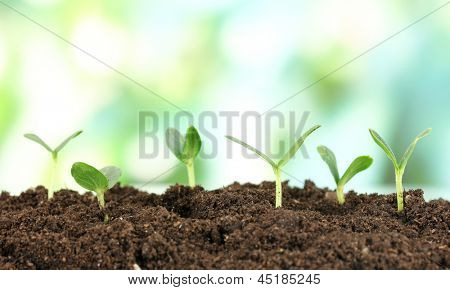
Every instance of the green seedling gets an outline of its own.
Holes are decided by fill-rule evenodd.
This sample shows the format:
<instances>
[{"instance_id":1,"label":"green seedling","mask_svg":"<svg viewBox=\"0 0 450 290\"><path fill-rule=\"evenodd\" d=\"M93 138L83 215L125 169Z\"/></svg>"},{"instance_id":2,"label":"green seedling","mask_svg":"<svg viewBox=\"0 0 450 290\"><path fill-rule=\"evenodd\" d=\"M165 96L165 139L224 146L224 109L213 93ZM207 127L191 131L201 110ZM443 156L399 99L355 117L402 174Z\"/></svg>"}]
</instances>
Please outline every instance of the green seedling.
<instances>
[{"instance_id":1,"label":"green seedling","mask_svg":"<svg viewBox=\"0 0 450 290\"><path fill-rule=\"evenodd\" d=\"M342 205L345 201L344 190L344 186L357 174L369 168L373 164L373 159L369 156L361 156L356 158L350 165L341 178L338 170L336 158L334 154L330 149L325 146L319 146L317 149L320 155L323 160L328 166L333 176L337 186L337 191L336 189L338 203Z\"/></svg>"},{"instance_id":2,"label":"green seedling","mask_svg":"<svg viewBox=\"0 0 450 290\"><path fill-rule=\"evenodd\" d=\"M260 151L242 141L235 138L231 136L226 136L226 138L241 145L246 148L252 151L264 160L269 164L270 164L274 172L276 181L275 207L278 208L282 206L282 194L281 173L282 169L288 162L288 161L294 157L296 153L301 147L305 141L307 137L311 134L316 130L322 126L316 125L310 129L304 134L299 138L297 139L295 143L290 149L277 163Z\"/></svg>"},{"instance_id":3,"label":"green seedling","mask_svg":"<svg viewBox=\"0 0 450 290\"><path fill-rule=\"evenodd\" d=\"M109 166L99 170L85 163L78 162L73 164L71 171L72 176L79 185L88 190L96 193L97 198L100 209L104 211L105 205L105 193L117 183L119 179L122 174L120 169L113 166ZM106 213L104 219L105 223L109 221L109 217Z\"/></svg>"},{"instance_id":4,"label":"green seedling","mask_svg":"<svg viewBox=\"0 0 450 290\"><path fill-rule=\"evenodd\" d=\"M35 142L40 145L49 152L51 153L53 164L50 177L50 183L48 191L48 199L54 198L53 197L55 189L55 182L57 171L58 159L58 155L61 150L73 139L80 135L83 131L78 131L73 134L67 138L58 146L54 149L53 149L45 142L38 136L34 134L25 134L24 137L30 140Z\"/></svg>"},{"instance_id":5,"label":"green seedling","mask_svg":"<svg viewBox=\"0 0 450 290\"><path fill-rule=\"evenodd\" d=\"M392 162L394 167L396 184L398 213L404 211L404 203L403 199L404 189L402 181L406 166L415 148L418 141L428 135L433 129L429 128L424 131L417 136L409 146L400 161L398 161L395 154L390 147L375 130L369 129L371 135L377 145L385 152L387 156Z\"/></svg>"},{"instance_id":6,"label":"green seedling","mask_svg":"<svg viewBox=\"0 0 450 290\"><path fill-rule=\"evenodd\" d=\"M190 126L187 130L186 135L183 137L177 129L171 128L167 129L166 134L166 141L167 145L170 150L180 161L186 165L188 173L188 178L190 187L195 187L196 183L195 178L194 161L200 151L202 144L201 138L194 126Z\"/></svg>"}]
</instances>

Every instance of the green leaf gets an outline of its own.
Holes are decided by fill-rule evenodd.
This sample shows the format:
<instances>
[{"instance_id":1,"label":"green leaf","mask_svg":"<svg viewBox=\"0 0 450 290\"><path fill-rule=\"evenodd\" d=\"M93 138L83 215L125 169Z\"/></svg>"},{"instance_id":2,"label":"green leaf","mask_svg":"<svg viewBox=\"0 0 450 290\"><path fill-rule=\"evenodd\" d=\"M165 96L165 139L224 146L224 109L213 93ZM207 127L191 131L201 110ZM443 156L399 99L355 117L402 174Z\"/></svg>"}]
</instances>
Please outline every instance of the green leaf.
<instances>
[{"instance_id":1,"label":"green leaf","mask_svg":"<svg viewBox=\"0 0 450 290\"><path fill-rule=\"evenodd\" d=\"M113 166L109 166L101 169L100 172L107 178L108 182L108 188L111 188L117 183L120 178L122 174L121 170L117 167Z\"/></svg>"},{"instance_id":2,"label":"green leaf","mask_svg":"<svg viewBox=\"0 0 450 290\"><path fill-rule=\"evenodd\" d=\"M252 151L263 159L267 162L274 168L278 167L277 166L277 164L273 161L266 155L257 149L249 145L242 141L231 136L224 136L228 139L234 142L239 144L244 147Z\"/></svg>"},{"instance_id":3,"label":"green leaf","mask_svg":"<svg viewBox=\"0 0 450 290\"><path fill-rule=\"evenodd\" d=\"M79 162L73 164L71 171L72 176L79 185L88 190L96 192L103 191L107 190L109 186L108 180L106 176L101 172L95 168L85 163Z\"/></svg>"},{"instance_id":4,"label":"green leaf","mask_svg":"<svg viewBox=\"0 0 450 290\"><path fill-rule=\"evenodd\" d=\"M75 138L80 135L83 131L77 131L62 142L54 151L56 154L60 152L67 144L68 143Z\"/></svg>"},{"instance_id":5,"label":"green leaf","mask_svg":"<svg viewBox=\"0 0 450 290\"><path fill-rule=\"evenodd\" d=\"M404 171L409 160L415 148L418 141L423 138L430 134L430 132L433 130L430 128L428 128L417 136L409 146L403 156L400 163L399 169L402 171Z\"/></svg>"},{"instance_id":6,"label":"green leaf","mask_svg":"<svg viewBox=\"0 0 450 290\"><path fill-rule=\"evenodd\" d=\"M316 130L322 126L318 125L315 125L299 138L297 140L293 146L290 149L283 157L278 163L277 166L280 168L284 166L291 158L293 158L298 150L303 144L308 136L314 132Z\"/></svg>"},{"instance_id":7,"label":"green leaf","mask_svg":"<svg viewBox=\"0 0 450 290\"><path fill-rule=\"evenodd\" d=\"M43 147L48 151L51 153L53 153L53 150L38 136L34 134L25 134L24 137L37 143Z\"/></svg>"},{"instance_id":8,"label":"green leaf","mask_svg":"<svg viewBox=\"0 0 450 290\"><path fill-rule=\"evenodd\" d=\"M394 152L393 152L391 148L383 139L377 132L372 129L369 129L369 131L372 137L378 146L385 152L389 159L393 162L395 169L399 169L397 159Z\"/></svg>"},{"instance_id":9,"label":"green leaf","mask_svg":"<svg viewBox=\"0 0 450 290\"><path fill-rule=\"evenodd\" d=\"M192 126L190 126L187 130L185 138L185 142L183 148L183 159L186 161L192 160L196 158L200 151L202 144L200 135L199 135L197 130Z\"/></svg>"},{"instance_id":10,"label":"green leaf","mask_svg":"<svg viewBox=\"0 0 450 290\"><path fill-rule=\"evenodd\" d=\"M165 138L166 136L166 143L170 151L181 161L183 161L183 155L182 157L184 142L185 144L185 140L184 138L177 129L171 128L170 128L166 130Z\"/></svg>"},{"instance_id":11,"label":"green leaf","mask_svg":"<svg viewBox=\"0 0 450 290\"><path fill-rule=\"evenodd\" d=\"M323 160L328 166L333 176L336 183L337 185L339 182L340 178L335 155L330 149L325 146L318 146L317 149L320 155Z\"/></svg>"},{"instance_id":12,"label":"green leaf","mask_svg":"<svg viewBox=\"0 0 450 290\"><path fill-rule=\"evenodd\" d=\"M349 182L355 175L367 169L372 165L373 161L373 159L369 156L360 156L353 161L343 175L338 184L338 186L343 186Z\"/></svg>"},{"instance_id":13,"label":"green leaf","mask_svg":"<svg viewBox=\"0 0 450 290\"><path fill-rule=\"evenodd\" d=\"M201 138L194 126L191 126L187 129L186 136L182 136L180 132L176 129L170 128L166 130L166 143L170 150L178 159L184 163L190 162L197 157L200 151L202 145Z\"/></svg>"}]
</instances>

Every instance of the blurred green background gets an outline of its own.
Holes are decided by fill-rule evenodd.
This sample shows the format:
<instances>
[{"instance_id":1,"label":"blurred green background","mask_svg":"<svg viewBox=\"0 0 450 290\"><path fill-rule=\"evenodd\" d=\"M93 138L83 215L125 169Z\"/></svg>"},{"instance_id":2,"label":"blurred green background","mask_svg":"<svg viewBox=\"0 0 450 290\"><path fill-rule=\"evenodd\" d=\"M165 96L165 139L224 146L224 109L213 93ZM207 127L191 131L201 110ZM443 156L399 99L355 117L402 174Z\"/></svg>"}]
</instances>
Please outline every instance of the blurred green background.
<instances>
[{"instance_id":1,"label":"blurred green background","mask_svg":"<svg viewBox=\"0 0 450 290\"><path fill-rule=\"evenodd\" d=\"M215 0L151 1L145 0L85 1L41 0L13 1L1 0L19 11L195 115L206 110L217 112L226 110L263 112L440 6L446 1L361 1L235 0L227 1ZM85 132L61 153L61 169L65 186L79 190L70 176L70 166L75 161L86 161L99 167L110 164L120 166L125 173L123 181L139 186L177 164L177 159L160 157L149 160L139 158L138 111L177 112L173 107L0 3L0 189L18 193L32 186L43 183L50 167L49 155L36 145L23 138L23 133L35 132L54 146L72 132L82 128ZM307 147L310 158L296 158L285 169L298 180L283 176L296 186L308 177L319 185L334 187L331 175L314 148L321 143L335 150L342 171L358 154L370 154L375 160L373 168L353 180L349 186L360 192L393 192L394 170L385 155L372 141L367 130L374 127L401 155L415 135L425 128L433 127L432 134L419 143L404 178L407 187L424 187L427 198L444 197L450 199L450 180L447 166L450 162L450 5L448 5L277 108L281 112L312 112L307 125L322 124L323 128L308 140ZM271 170L259 160L245 160L236 147L232 159L226 159L225 123L212 132L223 146L216 158L197 161L198 181L207 188L220 187L234 181L257 182L273 178ZM146 186L147 190L159 192L169 183L186 183L185 168L179 167ZM273 131L273 139L287 138L286 129ZM234 135L239 136L238 123Z\"/></svg>"}]
</instances>

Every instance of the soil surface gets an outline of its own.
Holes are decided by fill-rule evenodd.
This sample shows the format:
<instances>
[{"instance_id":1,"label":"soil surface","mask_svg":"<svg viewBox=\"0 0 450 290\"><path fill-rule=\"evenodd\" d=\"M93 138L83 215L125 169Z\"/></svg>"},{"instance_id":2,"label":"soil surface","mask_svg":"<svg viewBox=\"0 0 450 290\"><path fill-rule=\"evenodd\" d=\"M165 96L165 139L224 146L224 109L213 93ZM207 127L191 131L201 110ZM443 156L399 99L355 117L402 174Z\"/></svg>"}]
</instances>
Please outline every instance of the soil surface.
<instances>
[{"instance_id":1,"label":"soil surface","mask_svg":"<svg viewBox=\"0 0 450 290\"><path fill-rule=\"evenodd\" d=\"M206 191L200 187L193 189L177 185L170 188L162 195L148 194L129 187L114 187L107 195L107 211L110 217L108 225L103 223L103 213L99 210L95 196L89 193L81 195L74 191L64 190L56 193L53 200L47 202L47 190L41 186L14 197L5 192L0 195L0 269L289 269L450 269L450 202L442 200L424 202L422 190L408 191L405 196L406 214L397 215L395 195L358 195L351 191L347 196L345 206L340 206L328 197L327 190L318 188L308 180L303 189L284 186L283 208L274 210L274 184L267 182L258 185L237 183L214 191Z\"/></svg>"}]
</instances>

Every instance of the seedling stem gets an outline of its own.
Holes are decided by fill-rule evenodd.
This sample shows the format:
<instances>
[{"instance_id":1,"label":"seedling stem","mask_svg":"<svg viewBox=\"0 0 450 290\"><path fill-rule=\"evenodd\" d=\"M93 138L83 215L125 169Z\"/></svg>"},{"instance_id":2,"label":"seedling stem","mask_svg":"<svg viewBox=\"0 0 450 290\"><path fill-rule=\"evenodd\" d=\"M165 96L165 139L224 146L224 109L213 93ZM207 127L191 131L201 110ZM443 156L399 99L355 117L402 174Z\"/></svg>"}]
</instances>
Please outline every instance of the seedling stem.
<instances>
[{"instance_id":1,"label":"seedling stem","mask_svg":"<svg viewBox=\"0 0 450 290\"><path fill-rule=\"evenodd\" d=\"M395 170L396 179L396 183L397 201L398 211L401 212L404 210L404 204L403 200L404 190L402 181L404 173L399 170Z\"/></svg>"},{"instance_id":2,"label":"seedling stem","mask_svg":"<svg viewBox=\"0 0 450 290\"><path fill-rule=\"evenodd\" d=\"M342 205L345 203L344 186L345 185L338 185L337 188L336 193L337 191L337 199L339 204Z\"/></svg>"},{"instance_id":3,"label":"seedling stem","mask_svg":"<svg viewBox=\"0 0 450 290\"><path fill-rule=\"evenodd\" d=\"M105 209L105 190L103 189L98 189L94 192L96 192L98 201L99 207L102 211ZM109 217L107 213L105 213L104 218L104 223L108 223L109 221Z\"/></svg>"},{"instance_id":4,"label":"seedling stem","mask_svg":"<svg viewBox=\"0 0 450 290\"><path fill-rule=\"evenodd\" d=\"M275 177L276 183L276 196L275 207L278 208L282 206L282 191L281 174L281 170L277 168L274 168Z\"/></svg>"},{"instance_id":5,"label":"seedling stem","mask_svg":"<svg viewBox=\"0 0 450 290\"><path fill-rule=\"evenodd\" d=\"M192 188L196 186L195 177L194 160L190 161L191 162L186 163L188 174L189 186Z\"/></svg>"},{"instance_id":6,"label":"seedling stem","mask_svg":"<svg viewBox=\"0 0 450 290\"><path fill-rule=\"evenodd\" d=\"M54 155L53 154L52 167L50 175L50 183L48 191L48 199L52 199L54 195L54 193L56 189L56 175L58 166L57 157L58 156Z\"/></svg>"}]
</instances>

